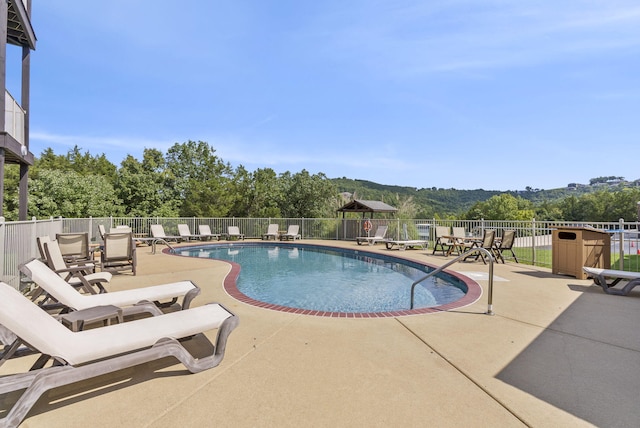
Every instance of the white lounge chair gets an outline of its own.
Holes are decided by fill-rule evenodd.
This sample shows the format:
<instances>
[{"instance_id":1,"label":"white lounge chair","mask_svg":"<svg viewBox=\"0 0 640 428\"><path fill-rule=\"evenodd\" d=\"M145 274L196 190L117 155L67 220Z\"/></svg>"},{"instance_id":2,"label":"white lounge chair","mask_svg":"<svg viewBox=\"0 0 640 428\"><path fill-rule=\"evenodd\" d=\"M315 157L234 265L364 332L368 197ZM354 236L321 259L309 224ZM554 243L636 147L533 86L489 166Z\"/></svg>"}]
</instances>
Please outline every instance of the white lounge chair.
<instances>
[{"instance_id":1,"label":"white lounge chair","mask_svg":"<svg viewBox=\"0 0 640 428\"><path fill-rule=\"evenodd\" d=\"M241 233L238 226L228 226L228 234L227 238L230 239L240 239L244 240L245 239L245 235Z\"/></svg>"},{"instance_id":2,"label":"white lounge chair","mask_svg":"<svg viewBox=\"0 0 640 428\"><path fill-rule=\"evenodd\" d=\"M583 267L583 271L591 278L592 278L595 284L601 286L605 293L616 295L627 295L635 287L640 285L640 273L618 270L595 268L587 267ZM618 284L623 282L624 286L621 288L613 288Z\"/></svg>"},{"instance_id":3,"label":"white lounge chair","mask_svg":"<svg viewBox=\"0 0 640 428\"><path fill-rule=\"evenodd\" d=\"M219 234L215 234L211 232L210 226L205 224L202 224L198 226L199 230L199 235L201 239L205 240L215 238L220 241L221 235Z\"/></svg>"},{"instance_id":4,"label":"white lounge chair","mask_svg":"<svg viewBox=\"0 0 640 428\"><path fill-rule=\"evenodd\" d=\"M0 425L14 427L19 425L42 394L51 389L81 381L171 356L182 362L190 372L195 373L217 366L223 359L229 334L238 325L238 317L219 304L212 304L155 317L149 317L129 322L76 332L72 332L8 284L0 282L0 324L16 338L3 352L0 364L4 363L24 343L41 354L29 372L0 376L0 395L23 392L11 408L0 421ZM208 355L196 359L178 339L202 341L212 352ZM210 342L203 332L218 329L215 344ZM55 365L44 367L50 358L55 361Z\"/></svg>"},{"instance_id":5,"label":"white lounge chair","mask_svg":"<svg viewBox=\"0 0 640 428\"><path fill-rule=\"evenodd\" d=\"M299 225L289 225L288 228L287 232L283 234L280 236L280 240L290 240L301 239L301 235L299 233Z\"/></svg>"},{"instance_id":6,"label":"white lounge chair","mask_svg":"<svg viewBox=\"0 0 640 428\"><path fill-rule=\"evenodd\" d=\"M20 271L24 274L49 295L63 305L73 310L82 310L97 306L112 305L122 308L124 314L143 312L150 312L154 314L160 314L161 312L152 308L139 308L138 306L151 304L155 307L166 307L172 305L176 305L178 298L182 298L182 302L178 304L181 309L189 308L191 302L200 292L200 288L191 281L185 281L99 294L81 294L61 278L43 263L36 258L20 266Z\"/></svg>"},{"instance_id":7,"label":"white lounge chair","mask_svg":"<svg viewBox=\"0 0 640 428\"><path fill-rule=\"evenodd\" d=\"M159 224L154 224L150 226L151 236L159 241L164 241L164 243L171 241L179 242L182 238L179 236L171 235L167 235L164 230L163 226Z\"/></svg>"},{"instance_id":8,"label":"white lounge chair","mask_svg":"<svg viewBox=\"0 0 640 428\"><path fill-rule=\"evenodd\" d=\"M367 242L369 245L373 245L377 243L385 240L385 237L388 227L387 225L378 226L374 236L370 237L356 237L356 241L358 245L362 245L363 242Z\"/></svg>"},{"instance_id":9,"label":"white lounge chair","mask_svg":"<svg viewBox=\"0 0 640 428\"><path fill-rule=\"evenodd\" d=\"M166 241L175 241L177 242L181 240L180 236L172 235L168 235L164 232L164 228L165 227L160 224L152 224L151 227L151 236L157 239L163 239Z\"/></svg>"},{"instance_id":10,"label":"white lounge chair","mask_svg":"<svg viewBox=\"0 0 640 428\"><path fill-rule=\"evenodd\" d=\"M178 224L177 226L180 237L187 241L191 240L192 239L199 239L201 238L197 235L191 234L189 226L186 224Z\"/></svg>"},{"instance_id":11,"label":"white lounge chair","mask_svg":"<svg viewBox=\"0 0 640 428\"><path fill-rule=\"evenodd\" d=\"M405 240L394 240L388 239L384 241L387 249L392 249L396 246L398 246L398 249L402 251L408 249L417 249L415 248L426 249L428 246L428 241L424 240L413 240L409 239Z\"/></svg>"},{"instance_id":12,"label":"white lounge chair","mask_svg":"<svg viewBox=\"0 0 640 428\"><path fill-rule=\"evenodd\" d=\"M269 224L267 231L267 232L262 235L262 239L264 240L268 240L272 238L274 239L274 240L278 238L279 234L279 225L277 224Z\"/></svg>"}]
</instances>

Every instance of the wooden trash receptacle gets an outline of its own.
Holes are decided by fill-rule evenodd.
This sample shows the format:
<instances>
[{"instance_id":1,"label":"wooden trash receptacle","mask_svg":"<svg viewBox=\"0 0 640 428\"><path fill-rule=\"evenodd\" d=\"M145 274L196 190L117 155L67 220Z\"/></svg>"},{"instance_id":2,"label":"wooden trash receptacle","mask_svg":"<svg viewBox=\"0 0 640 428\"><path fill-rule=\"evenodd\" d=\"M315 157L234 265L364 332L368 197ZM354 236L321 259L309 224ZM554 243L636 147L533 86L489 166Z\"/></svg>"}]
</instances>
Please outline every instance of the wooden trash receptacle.
<instances>
[{"instance_id":1,"label":"wooden trash receptacle","mask_svg":"<svg viewBox=\"0 0 640 428\"><path fill-rule=\"evenodd\" d=\"M552 274L560 274L569 275L579 279L586 279L588 275L581 269L584 266L609 269L611 264L610 259L611 250L610 243L610 235L606 232L592 228L584 227L560 227L552 231Z\"/></svg>"}]
</instances>

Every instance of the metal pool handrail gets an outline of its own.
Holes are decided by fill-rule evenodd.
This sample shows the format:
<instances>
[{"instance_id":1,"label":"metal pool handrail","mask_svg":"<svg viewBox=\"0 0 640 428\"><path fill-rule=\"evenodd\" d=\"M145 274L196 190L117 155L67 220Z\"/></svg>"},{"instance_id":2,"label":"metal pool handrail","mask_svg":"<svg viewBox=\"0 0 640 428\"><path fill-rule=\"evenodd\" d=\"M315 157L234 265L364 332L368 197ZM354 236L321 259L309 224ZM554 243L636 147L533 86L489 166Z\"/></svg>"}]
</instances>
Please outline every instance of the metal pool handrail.
<instances>
[{"instance_id":1,"label":"metal pool handrail","mask_svg":"<svg viewBox=\"0 0 640 428\"><path fill-rule=\"evenodd\" d=\"M493 283L493 267L495 258L491 252L484 248L474 248L458 256L451 261L431 272L414 282L411 286L411 298L410 309L414 309L414 294L415 288L418 284L436 274L441 272L448 267L453 264L473 253L483 253L488 256L489 262L488 287L488 308L486 314L490 315L494 315L492 307Z\"/></svg>"}]
</instances>

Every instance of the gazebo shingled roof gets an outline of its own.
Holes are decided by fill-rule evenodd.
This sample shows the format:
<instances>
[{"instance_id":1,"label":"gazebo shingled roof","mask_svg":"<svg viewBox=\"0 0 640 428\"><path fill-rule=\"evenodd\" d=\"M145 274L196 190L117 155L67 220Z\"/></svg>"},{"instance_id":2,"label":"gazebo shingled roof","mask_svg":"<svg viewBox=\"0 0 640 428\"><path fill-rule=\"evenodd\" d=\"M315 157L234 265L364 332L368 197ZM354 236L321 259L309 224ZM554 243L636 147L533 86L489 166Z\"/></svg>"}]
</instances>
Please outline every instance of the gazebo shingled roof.
<instances>
[{"instance_id":1,"label":"gazebo shingled roof","mask_svg":"<svg viewBox=\"0 0 640 428\"><path fill-rule=\"evenodd\" d=\"M372 218L374 213L393 213L397 212L397 209L381 201L357 200L353 200L337 210L337 212L342 212L344 218L344 214L348 212L362 212L364 217L365 213L370 213Z\"/></svg>"}]
</instances>

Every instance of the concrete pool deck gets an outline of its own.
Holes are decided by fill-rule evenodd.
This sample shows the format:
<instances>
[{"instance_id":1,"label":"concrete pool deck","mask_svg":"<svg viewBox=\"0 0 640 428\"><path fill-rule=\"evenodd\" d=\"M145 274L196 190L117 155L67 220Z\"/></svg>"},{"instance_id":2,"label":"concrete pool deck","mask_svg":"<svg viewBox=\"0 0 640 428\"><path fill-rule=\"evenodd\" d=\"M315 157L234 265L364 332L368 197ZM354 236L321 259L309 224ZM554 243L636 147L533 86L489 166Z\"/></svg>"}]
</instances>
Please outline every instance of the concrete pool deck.
<instances>
[{"instance_id":1,"label":"concrete pool deck","mask_svg":"<svg viewBox=\"0 0 640 428\"><path fill-rule=\"evenodd\" d=\"M221 286L230 266L220 261L172 256L159 253L152 255L149 247L138 247L138 276L115 275L110 287L111 291L190 278L204 289L192 305L219 301L240 317L240 325L229 338L226 355L219 367L192 375L173 360L168 359L50 391L41 398L24 420L23 427L87 427L115 426L156 427L195 426L250 427L326 426L341 427L434 426L441 427L522 427L637 426L640 419L640 291L626 297L607 295L589 281L551 274L550 270L513 263L495 265L493 316L487 315L486 281L481 279L488 268L480 262L455 264L449 269L468 274L486 290L476 303L450 312L377 319L329 318L279 312L250 306L232 299ZM303 244L316 243L395 255L439 265L453 259L430 255L431 250L386 250L383 245L357 247L355 242L316 241L304 240ZM27 369L34 356L13 359L0 368L1 374Z\"/></svg>"}]
</instances>

